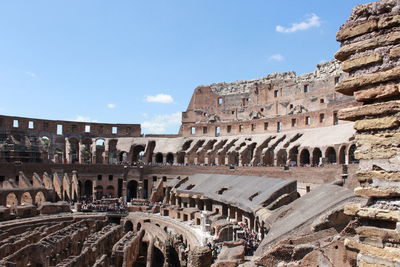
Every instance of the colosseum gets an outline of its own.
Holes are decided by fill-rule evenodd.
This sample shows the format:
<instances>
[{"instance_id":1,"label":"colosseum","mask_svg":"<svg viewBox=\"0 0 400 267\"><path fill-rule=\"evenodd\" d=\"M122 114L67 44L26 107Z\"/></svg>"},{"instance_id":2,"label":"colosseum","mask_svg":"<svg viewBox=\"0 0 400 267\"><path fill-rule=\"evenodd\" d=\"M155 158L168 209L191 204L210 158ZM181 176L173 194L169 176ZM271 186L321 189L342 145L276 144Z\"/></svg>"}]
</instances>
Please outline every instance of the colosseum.
<instances>
[{"instance_id":1,"label":"colosseum","mask_svg":"<svg viewBox=\"0 0 400 267\"><path fill-rule=\"evenodd\" d=\"M379 267L400 266L400 119L400 2L396 0L382 0L355 7L348 19L337 32L337 41L342 44L331 61L317 65L314 72L298 75L294 72L274 73L258 79L202 85L195 88L187 108L182 114L179 134L142 134L141 124L113 124L54 120L0 115L0 266L77 266L193 267L310 266L374 266Z\"/></svg>"}]
</instances>

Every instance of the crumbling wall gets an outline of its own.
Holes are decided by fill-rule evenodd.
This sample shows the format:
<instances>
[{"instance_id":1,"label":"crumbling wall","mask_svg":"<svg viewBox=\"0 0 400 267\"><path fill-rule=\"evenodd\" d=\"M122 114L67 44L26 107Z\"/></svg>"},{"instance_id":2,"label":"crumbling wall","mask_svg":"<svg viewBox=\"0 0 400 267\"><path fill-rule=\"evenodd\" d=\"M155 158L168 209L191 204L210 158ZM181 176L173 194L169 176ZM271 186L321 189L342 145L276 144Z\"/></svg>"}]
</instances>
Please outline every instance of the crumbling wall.
<instances>
[{"instance_id":1,"label":"crumbling wall","mask_svg":"<svg viewBox=\"0 0 400 267\"><path fill-rule=\"evenodd\" d=\"M355 121L357 149L355 155L360 161L358 177L361 186L355 189L356 194L368 198L367 204L346 206L345 212L349 215L353 215L359 218L361 227L356 228L357 235L353 238L347 239L345 243L348 249L359 252L357 259L360 266L400 266L400 241L399 237L400 221L400 207L399 203L400 191L400 132L399 128L400 94L399 88L400 74L400 1L396 0L385 0L356 7L347 22L342 26L337 35L338 41L342 42L342 46L335 56L341 62L342 70L349 72L349 78L337 84L336 90L347 95L354 95L356 101L361 102L362 106L342 110L339 114L340 119Z\"/></svg>"}]
</instances>

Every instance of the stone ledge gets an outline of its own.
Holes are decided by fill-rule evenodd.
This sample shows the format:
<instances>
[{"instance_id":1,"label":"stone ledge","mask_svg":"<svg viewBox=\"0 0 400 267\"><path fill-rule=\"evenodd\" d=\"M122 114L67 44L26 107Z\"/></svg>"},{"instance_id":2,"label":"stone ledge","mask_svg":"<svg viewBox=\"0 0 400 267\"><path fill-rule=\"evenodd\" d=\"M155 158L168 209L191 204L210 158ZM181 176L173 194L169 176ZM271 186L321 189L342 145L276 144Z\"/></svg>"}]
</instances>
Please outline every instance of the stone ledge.
<instances>
[{"instance_id":1,"label":"stone ledge","mask_svg":"<svg viewBox=\"0 0 400 267\"><path fill-rule=\"evenodd\" d=\"M395 67L388 70L372 73L365 74L350 78L338 83L335 87L336 91L345 95L353 95L354 91L362 87L380 83L382 83L398 79L400 78L400 66Z\"/></svg>"},{"instance_id":2,"label":"stone ledge","mask_svg":"<svg viewBox=\"0 0 400 267\"><path fill-rule=\"evenodd\" d=\"M336 52L335 57L337 60L342 61L346 60L350 55L361 52L378 47L383 46L397 44L400 39L400 32L395 32L393 33L389 33L376 36L369 39L363 40L356 42L344 45Z\"/></svg>"},{"instance_id":3,"label":"stone ledge","mask_svg":"<svg viewBox=\"0 0 400 267\"><path fill-rule=\"evenodd\" d=\"M375 147L399 147L400 145L400 133L398 132L394 132L393 133L389 133L367 134L357 134L355 137L357 144L362 147L364 146Z\"/></svg>"},{"instance_id":4,"label":"stone ledge","mask_svg":"<svg viewBox=\"0 0 400 267\"><path fill-rule=\"evenodd\" d=\"M362 208L360 204L355 204L351 205L346 205L344 209L344 212L346 215L355 216L372 219L385 220L391 221L398 222L400 221L400 211L397 211L381 209L373 208L363 207Z\"/></svg>"},{"instance_id":5,"label":"stone ledge","mask_svg":"<svg viewBox=\"0 0 400 267\"><path fill-rule=\"evenodd\" d=\"M378 130L394 128L394 127L398 127L400 124L399 118L394 116L392 117L388 117L369 119L365 119L356 121L354 125L354 128L358 131Z\"/></svg>"},{"instance_id":6,"label":"stone ledge","mask_svg":"<svg viewBox=\"0 0 400 267\"><path fill-rule=\"evenodd\" d=\"M398 96L400 95L400 89L398 84L389 84L385 85L380 86L354 92L354 96L357 102L363 102L367 100L380 99L391 97Z\"/></svg>"},{"instance_id":7,"label":"stone ledge","mask_svg":"<svg viewBox=\"0 0 400 267\"><path fill-rule=\"evenodd\" d=\"M399 257L400 253L400 249L398 248L389 247L379 248L369 245L361 243L357 241L350 239L345 239L345 246L352 249L359 251L363 254L370 255L378 257L395 261L399 263L400 263L400 259Z\"/></svg>"},{"instance_id":8,"label":"stone ledge","mask_svg":"<svg viewBox=\"0 0 400 267\"><path fill-rule=\"evenodd\" d=\"M400 188L387 189L383 189L371 187L357 187L356 189L355 187L354 193L359 196L366 197L376 197L387 198L400 196Z\"/></svg>"},{"instance_id":9,"label":"stone ledge","mask_svg":"<svg viewBox=\"0 0 400 267\"><path fill-rule=\"evenodd\" d=\"M400 47L394 47L396 48L392 48L390 51L389 55L390 59L392 59L399 58L400 56Z\"/></svg>"},{"instance_id":10,"label":"stone ledge","mask_svg":"<svg viewBox=\"0 0 400 267\"><path fill-rule=\"evenodd\" d=\"M400 181L400 174L399 172L395 172L375 171L358 171L356 174L356 176L359 182L365 182L372 181L372 179L379 179L391 181Z\"/></svg>"},{"instance_id":11,"label":"stone ledge","mask_svg":"<svg viewBox=\"0 0 400 267\"><path fill-rule=\"evenodd\" d=\"M342 62L341 66L343 71L348 72L349 72L354 69L360 68L367 65L379 62L381 62L383 58L380 54L376 53L366 55L353 58Z\"/></svg>"},{"instance_id":12,"label":"stone ledge","mask_svg":"<svg viewBox=\"0 0 400 267\"><path fill-rule=\"evenodd\" d=\"M362 226L355 229L357 234L362 237L374 237L382 239L382 241L400 243L400 233L395 230L380 228L369 226Z\"/></svg>"},{"instance_id":13,"label":"stone ledge","mask_svg":"<svg viewBox=\"0 0 400 267\"><path fill-rule=\"evenodd\" d=\"M378 159L388 159L393 157L398 154L399 150L396 148L380 148L382 147L376 148L369 148L362 150L361 151L359 147L355 152L355 158L359 160Z\"/></svg>"},{"instance_id":14,"label":"stone ledge","mask_svg":"<svg viewBox=\"0 0 400 267\"><path fill-rule=\"evenodd\" d=\"M341 120L355 121L356 120L362 118L366 116L376 116L384 114L391 114L395 113L400 112L400 101L389 101L391 102L386 102L374 104L353 107L339 110L338 114L338 118Z\"/></svg>"},{"instance_id":15,"label":"stone ledge","mask_svg":"<svg viewBox=\"0 0 400 267\"><path fill-rule=\"evenodd\" d=\"M350 26L348 27L342 28L337 32L336 39L337 41L341 42L347 39L367 33L377 29L378 25L378 21L376 20L369 20L364 22L357 25Z\"/></svg>"}]
</instances>

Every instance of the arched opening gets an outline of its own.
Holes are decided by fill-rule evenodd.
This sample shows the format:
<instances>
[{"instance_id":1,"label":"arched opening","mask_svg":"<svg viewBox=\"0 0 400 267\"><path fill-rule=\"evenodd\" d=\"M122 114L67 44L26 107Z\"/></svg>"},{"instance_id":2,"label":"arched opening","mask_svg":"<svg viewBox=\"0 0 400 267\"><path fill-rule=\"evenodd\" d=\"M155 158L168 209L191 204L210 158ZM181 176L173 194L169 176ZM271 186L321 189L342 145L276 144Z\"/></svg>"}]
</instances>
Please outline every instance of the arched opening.
<instances>
[{"instance_id":1,"label":"arched opening","mask_svg":"<svg viewBox=\"0 0 400 267\"><path fill-rule=\"evenodd\" d=\"M177 160L178 164L184 164L185 156L186 153L184 152L179 152L177 156Z\"/></svg>"},{"instance_id":2,"label":"arched opening","mask_svg":"<svg viewBox=\"0 0 400 267\"><path fill-rule=\"evenodd\" d=\"M28 192L24 192L21 197L21 202L20 200L21 205L31 205L33 204L33 200L31 194Z\"/></svg>"},{"instance_id":3,"label":"arched opening","mask_svg":"<svg viewBox=\"0 0 400 267\"><path fill-rule=\"evenodd\" d=\"M310 154L308 150L309 149L303 149L300 154L300 165L302 166L311 164L310 163Z\"/></svg>"},{"instance_id":4,"label":"arched opening","mask_svg":"<svg viewBox=\"0 0 400 267\"><path fill-rule=\"evenodd\" d=\"M127 202L131 201L133 199L137 198L138 181L132 180L128 182L127 187Z\"/></svg>"},{"instance_id":5,"label":"arched opening","mask_svg":"<svg viewBox=\"0 0 400 267\"><path fill-rule=\"evenodd\" d=\"M78 192L79 196L82 196L83 194L82 182L79 180L78 183Z\"/></svg>"},{"instance_id":6,"label":"arched opening","mask_svg":"<svg viewBox=\"0 0 400 267\"><path fill-rule=\"evenodd\" d=\"M35 199L35 204L39 204L45 202L46 200L44 195L43 192L40 191L36 194Z\"/></svg>"},{"instance_id":7,"label":"arched opening","mask_svg":"<svg viewBox=\"0 0 400 267\"><path fill-rule=\"evenodd\" d=\"M346 146L342 146L341 148L340 146L339 153L339 164L346 164Z\"/></svg>"},{"instance_id":8,"label":"arched opening","mask_svg":"<svg viewBox=\"0 0 400 267\"><path fill-rule=\"evenodd\" d=\"M14 207L18 206L18 201L17 196L13 193L9 193L6 198L6 206L9 207Z\"/></svg>"},{"instance_id":9,"label":"arched opening","mask_svg":"<svg viewBox=\"0 0 400 267\"><path fill-rule=\"evenodd\" d=\"M127 162L128 154L127 152L123 151L119 153L119 162L121 163L125 163Z\"/></svg>"},{"instance_id":10,"label":"arched opening","mask_svg":"<svg viewBox=\"0 0 400 267\"><path fill-rule=\"evenodd\" d=\"M289 152L289 165L292 166L296 166L298 165L297 158L299 152L298 151L298 146L294 146L296 147L291 148Z\"/></svg>"},{"instance_id":11,"label":"arched opening","mask_svg":"<svg viewBox=\"0 0 400 267\"><path fill-rule=\"evenodd\" d=\"M237 152L235 151L231 151L233 152L229 153L228 160L228 164L231 165L238 165L239 163L239 156Z\"/></svg>"},{"instance_id":12,"label":"arched opening","mask_svg":"<svg viewBox=\"0 0 400 267\"><path fill-rule=\"evenodd\" d=\"M349 154L349 164L358 164L359 162L355 157L356 145L354 144L350 146L348 154Z\"/></svg>"},{"instance_id":13,"label":"arched opening","mask_svg":"<svg viewBox=\"0 0 400 267\"><path fill-rule=\"evenodd\" d=\"M160 249L159 249L156 247L154 247L154 251L152 265L150 266L155 267L163 267L164 265L164 260L165 262L164 256Z\"/></svg>"},{"instance_id":14,"label":"arched opening","mask_svg":"<svg viewBox=\"0 0 400 267\"><path fill-rule=\"evenodd\" d=\"M133 147L132 152L132 162L136 162L136 163L143 160L143 159L145 147L141 145L137 145ZM142 154L143 156L141 156Z\"/></svg>"},{"instance_id":15,"label":"arched opening","mask_svg":"<svg viewBox=\"0 0 400 267\"><path fill-rule=\"evenodd\" d=\"M157 153L155 157L155 162L158 163L163 163L163 154L161 153Z\"/></svg>"},{"instance_id":16,"label":"arched opening","mask_svg":"<svg viewBox=\"0 0 400 267\"><path fill-rule=\"evenodd\" d=\"M105 151L105 140L103 139L97 139L95 145L96 143L96 163L98 164L102 164L106 161L104 161L104 157L103 155Z\"/></svg>"},{"instance_id":17,"label":"arched opening","mask_svg":"<svg viewBox=\"0 0 400 267\"><path fill-rule=\"evenodd\" d=\"M50 138L46 136L44 136L40 138L41 150L41 156L42 160L46 162L47 161L49 160L49 150L51 143Z\"/></svg>"},{"instance_id":18,"label":"arched opening","mask_svg":"<svg viewBox=\"0 0 400 267\"><path fill-rule=\"evenodd\" d=\"M125 225L124 226L124 231L126 232L133 231L133 225L131 221L126 221Z\"/></svg>"},{"instance_id":19,"label":"arched opening","mask_svg":"<svg viewBox=\"0 0 400 267\"><path fill-rule=\"evenodd\" d=\"M272 149L268 149L265 153L264 157L263 158L263 165L268 166L273 166L274 164L274 153Z\"/></svg>"},{"instance_id":20,"label":"arched opening","mask_svg":"<svg viewBox=\"0 0 400 267\"><path fill-rule=\"evenodd\" d=\"M109 139L108 148L108 158L109 164L117 164L118 162L118 155L117 146L118 140L114 139L110 140Z\"/></svg>"},{"instance_id":21,"label":"arched opening","mask_svg":"<svg viewBox=\"0 0 400 267\"><path fill-rule=\"evenodd\" d=\"M332 147L328 147L325 153L325 158L326 158L328 163L333 164L337 162L336 157L336 152L334 148Z\"/></svg>"},{"instance_id":22,"label":"arched opening","mask_svg":"<svg viewBox=\"0 0 400 267\"><path fill-rule=\"evenodd\" d=\"M108 187L107 185L106 192L106 196L109 197L114 197L115 195L115 191L114 186L110 185Z\"/></svg>"},{"instance_id":23,"label":"arched opening","mask_svg":"<svg viewBox=\"0 0 400 267\"><path fill-rule=\"evenodd\" d=\"M81 145L80 153L79 157L81 157L81 162L88 164L91 164L92 162L92 153L91 149L92 141L90 138L86 138L82 140Z\"/></svg>"},{"instance_id":24,"label":"arched opening","mask_svg":"<svg viewBox=\"0 0 400 267\"><path fill-rule=\"evenodd\" d=\"M287 153L285 149L282 149L278 151L277 156L277 166L282 166L286 165L287 161Z\"/></svg>"},{"instance_id":25,"label":"arched opening","mask_svg":"<svg viewBox=\"0 0 400 267\"><path fill-rule=\"evenodd\" d=\"M84 184L84 195L87 197L92 197L93 191L93 182L90 180L86 180Z\"/></svg>"},{"instance_id":26,"label":"arched opening","mask_svg":"<svg viewBox=\"0 0 400 267\"><path fill-rule=\"evenodd\" d=\"M70 138L69 141L70 145L69 162L73 164L74 163L79 163L79 140L75 138Z\"/></svg>"},{"instance_id":27,"label":"arched opening","mask_svg":"<svg viewBox=\"0 0 400 267\"><path fill-rule=\"evenodd\" d=\"M103 186L99 185L98 186L97 185L95 189L96 191L96 199L101 199L103 196Z\"/></svg>"},{"instance_id":28,"label":"arched opening","mask_svg":"<svg viewBox=\"0 0 400 267\"><path fill-rule=\"evenodd\" d=\"M173 164L174 162L174 157L173 153L168 153L166 157L166 162L169 164Z\"/></svg>"},{"instance_id":29,"label":"arched opening","mask_svg":"<svg viewBox=\"0 0 400 267\"><path fill-rule=\"evenodd\" d=\"M136 227L136 230L139 231L140 231L141 227L141 223L138 223Z\"/></svg>"},{"instance_id":30,"label":"arched opening","mask_svg":"<svg viewBox=\"0 0 400 267\"><path fill-rule=\"evenodd\" d=\"M322 164L321 159L322 157L322 153L320 149L318 148L314 148L313 153L313 166L318 166Z\"/></svg>"}]
</instances>

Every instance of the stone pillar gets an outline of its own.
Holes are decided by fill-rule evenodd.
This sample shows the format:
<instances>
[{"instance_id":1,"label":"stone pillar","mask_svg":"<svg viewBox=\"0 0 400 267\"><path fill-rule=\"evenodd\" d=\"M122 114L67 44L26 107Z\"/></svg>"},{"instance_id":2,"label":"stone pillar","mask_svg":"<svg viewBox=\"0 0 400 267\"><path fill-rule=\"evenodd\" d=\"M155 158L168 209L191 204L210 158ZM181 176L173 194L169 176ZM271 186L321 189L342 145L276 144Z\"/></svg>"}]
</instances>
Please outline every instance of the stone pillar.
<instances>
[{"instance_id":1,"label":"stone pillar","mask_svg":"<svg viewBox=\"0 0 400 267\"><path fill-rule=\"evenodd\" d=\"M92 162L90 163L95 164L96 164L96 151L97 149L96 144L96 140L94 139L92 139L91 150L92 156L91 160Z\"/></svg>"},{"instance_id":2,"label":"stone pillar","mask_svg":"<svg viewBox=\"0 0 400 267\"><path fill-rule=\"evenodd\" d=\"M84 158L83 160L82 154L84 150L85 146L82 142L82 139L81 141L80 139L79 144L78 159L80 164L83 164L84 162Z\"/></svg>"},{"instance_id":3,"label":"stone pillar","mask_svg":"<svg viewBox=\"0 0 400 267\"><path fill-rule=\"evenodd\" d=\"M97 179L94 179L93 182L93 186L92 190L93 200L96 200L97 192Z\"/></svg>"},{"instance_id":4,"label":"stone pillar","mask_svg":"<svg viewBox=\"0 0 400 267\"><path fill-rule=\"evenodd\" d=\"M337 40L343 43L335 57L342 62L341 66L344 71L349 72L349 78L336 84L336 91L343 94L353 96L361 105L339 111L338 119L355 121L354 127L356 131L355 139L357 146L355 156L360 162L360 168L356 175L361 185L354 190L356 195L368 198L366 204L351 204L346 206L344 212L349 215L361 218L360 224L356 229L357 236L345 240L346 247L354 251L358 251L357 266L400 266L399 229L392 229L395 225L399 226L400 218L400 210L397 203L400 195L400 150L398 146L400 139L399 119L400 105L399 99L400 95L400 69L399 26L400 22L399 2L395 0L389 0L370 3L354 9L350 18L340 29L337 35ZM391 229L387 227L388 223L392 225Z\"/></svg>"},{"instance_id":5,"label":"stone pillar","mask_svg":"<svg viewBox=\"0 0 400 267\"><path fill-rule=\"evenodd\" d=\"M68 164L71 164L71 154L70 156L71 150L71 145L68 138L65 138L65 149L64 158L64 162Z\"/></svg>"},{"instance_id":6,"label":"stone pillar","mask_svg":"<svg viewBox=\"0 0 400 267\"><path fill-rule=\"evenodd\" d=\"M189 252L188 259L188 266L195 267L210 267L212 263L212 255L211 250L207 247L194 247L196 248L192 248Z\"/></svg>"},{"instance_id":7,"label":"stone pillar","mask_svg":"<svg viewBox=\"0 0 400 267\"><path fill-rule=\"evenodd\" d=\"M103 164L109 164L109 140L107 139L105 139L104 146L104 151Z\"/></svg>"}]
</instances>

